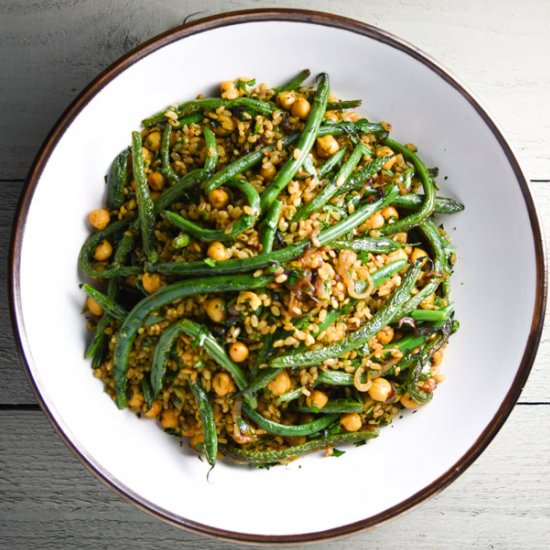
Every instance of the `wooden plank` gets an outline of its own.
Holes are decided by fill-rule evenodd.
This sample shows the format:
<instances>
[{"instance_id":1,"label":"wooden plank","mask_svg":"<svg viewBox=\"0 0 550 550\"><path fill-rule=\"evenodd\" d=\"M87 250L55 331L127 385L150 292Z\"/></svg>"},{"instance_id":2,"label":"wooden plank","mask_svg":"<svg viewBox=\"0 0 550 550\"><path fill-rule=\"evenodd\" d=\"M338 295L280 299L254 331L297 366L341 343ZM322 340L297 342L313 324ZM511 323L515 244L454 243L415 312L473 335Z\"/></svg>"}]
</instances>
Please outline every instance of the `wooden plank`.
<instances>
[{"instance_id":1,"label":"wooden plank","mask_svg":"<svg viewBox=\"0 0 550 550\"><path fill-rule=\"evenodd\" d=\"M233 545L183 532L151 518L122 499L95 479L77 460L53 432L46 419L38 412L2 411L0 418L0 547L13 549L39 548L43 550L77 547L82 550L104 547L114 550L162 548L230 549ZM550 532L550 440L546 436L550 406L518 406L501 432L480 459L454 484L439 495L399 518L368 533L318 546L326 549L343 550L351 545L356 549L399 548L431 549L452 548L527 548L531 550L547 548L547 538Z\"/></svg>"},{"instance_id":2,"label":"wooden plank","mask_svg":"<svg viewBox=\"0 0 550 550\"><path fill-rule=\"evenodd\" d=\"M3 116L3 130L0 134L0 178L23 178L38 147L57 118L82 87L113 61L141 42L181 22L192 13L195 17L230 10L274 5L264 1L230 0L188 0L184 2L151 2L147 0L98 0L91 2L60 0L45 2L6 0L0 5L0 72L10 78L3 78L0 105ZM442 4L437 0L396 0L389 5L385 0L336 2L325 0L310 3L294 0L276 3L281 7L305 7L333 12L364 20L405 38L432 55L466 83L490 109L522 159L530 178L548 178L550 173L550 104L547 100L550 89L550 65L546 62L550 44L548 29L550 4L544 0L524 0L520 10L514 2L501 2L496 10L494 0L469 0Z\"/></svg>"},{"instance_id":3,"label":"wooden plank","mask_svg":"<svg viewBox=\"0 0 550 550\"><path fill-rule=\"evenodd\" d=\"M26 404L35 403L35 399L18 356L13 339L11 330L0 331L0 378L3 382L0 386L0 404ZM550 363L550 333L547 327L543 335L536 362L531 375L520 398L520 402L532 403L541 402L550 402L550 369L547 368ZM7 246L11 223L21 186L21 182L0 182L3 193L4 201L0 208L0 250L6 250ZM534 183L532 185L541 220L544 220L546 237L550 237L550 181ZM6 294L7 284L5 271L0 271L0 326L9 327L10 323L8 303ZM546 318L546 327L550 326L550 308ZM550 250L550 241L547 240L547 246Z\"/></svg>"}]
</instances>

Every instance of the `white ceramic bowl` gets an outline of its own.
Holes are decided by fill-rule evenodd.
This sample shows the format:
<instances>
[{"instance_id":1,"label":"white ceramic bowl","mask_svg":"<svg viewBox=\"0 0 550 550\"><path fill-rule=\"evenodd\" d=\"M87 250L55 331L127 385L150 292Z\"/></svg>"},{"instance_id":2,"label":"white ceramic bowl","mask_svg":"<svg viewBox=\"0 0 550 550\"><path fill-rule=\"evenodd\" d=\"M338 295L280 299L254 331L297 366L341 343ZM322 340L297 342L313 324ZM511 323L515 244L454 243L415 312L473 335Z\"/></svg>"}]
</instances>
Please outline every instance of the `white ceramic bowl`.
<instances>
[{"instance_id":1,"label":"white ceramic bowl","mask_svg":"<svg viewBox=\"0 0 550 550\"><path fill-rule=\"evenodd\" d=\"M243 541L278 542L317 540L369 527L408 508L450 483L479 455L503 423L517 399L532 364L541 331L545 298L545 271L540 228L524 176L499 130L467 91L435 63L409 45L363 23L326 14L273 10L222 15L179 28L143 45L102 74L69 108L40 152L24 191L12 247L12 305L23 356L42 406L68 445L98 476L140 506L166 520L197 531ZM340 98L361 98L368 117L392 121L396 139L415 143L428 165L440 167L442 194L457 197L466 204L466 211L447 219L447 226L460 253L452 290L462 328L453 338L442 369L448 377L428 406L382 430L381 437L334 460L311 455L287 466L261 470L218 464L207 483L205 466L150 422L141 421L128 411L118 412L82 356L86 337L81 310L83 296L78 287L77 254L87 234L86 213L101 203L104 191L103 178L114 155L129 143L130 134L142 118L178 100L189 98L235 76L254 75L260 82L279 83L303 68L330 73L334 91Z\"/></svg>"}]
</instances>

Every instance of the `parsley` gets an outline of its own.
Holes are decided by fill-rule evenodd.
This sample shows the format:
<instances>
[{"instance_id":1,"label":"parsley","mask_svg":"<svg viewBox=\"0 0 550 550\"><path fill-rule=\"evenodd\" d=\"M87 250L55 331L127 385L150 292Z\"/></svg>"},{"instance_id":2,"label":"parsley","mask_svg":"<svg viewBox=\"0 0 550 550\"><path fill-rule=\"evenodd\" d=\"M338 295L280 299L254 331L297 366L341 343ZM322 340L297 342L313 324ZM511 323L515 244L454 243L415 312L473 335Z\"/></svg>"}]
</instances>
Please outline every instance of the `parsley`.
<instances>
[{"instance_id":1,"label":"parsley","mask_svg":"<svg viewBox=\"0 0 550 550\"><path fill-rule=\"evenodd\" d=\"M345 454L345 451L344 451L334 448L331 456L339 458L337 457L339 457Z\"/></svg>"},{"instance_id":2,"label":"parsley","mask_svg":"<svg viewBox=\"0 0 550 550\"><path fill-rule=\"evenodd\" d=\"M216 261L211 258L205 258L204 261L205 264L211 267L215 267L216 265Z\"/></svg>"}]
</instances>

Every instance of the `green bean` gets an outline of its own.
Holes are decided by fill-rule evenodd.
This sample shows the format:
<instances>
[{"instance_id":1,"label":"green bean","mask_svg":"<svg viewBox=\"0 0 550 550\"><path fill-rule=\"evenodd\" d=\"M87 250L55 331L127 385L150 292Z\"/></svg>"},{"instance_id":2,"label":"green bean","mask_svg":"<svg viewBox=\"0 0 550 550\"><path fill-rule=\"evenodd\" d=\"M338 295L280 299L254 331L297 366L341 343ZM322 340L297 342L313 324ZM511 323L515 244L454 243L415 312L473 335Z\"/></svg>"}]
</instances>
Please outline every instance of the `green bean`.
<instances>
[{"instance_id":1,"label":"green bean","mask_svg":"<svg viewBox=\"0 0 550 550\"><path fill-rule=\"evenodd\" d=\"M430 220L425 220L420 226L421 231L423 232L431 248L434 255L434 270L444 276L442 284L443 295L445 298L449 296L450 292L450 267L445 252L444 246L438 229L434 222Z\"/></svg>"},{"instance_id":2,"label":"green bean","mask_svg":"<svg viewBox=\"0 0 550 550\"><path fill-rule=\"evenodd\" d=\"M300 387L293 390L291 390L282 395L277 398L277 403L279 404L283 403L290 402L302 396L303 394L303 388Z\"/></svg>"},{"instance_id":3,"label":"green bean","mask_svg":"<svg viewBox=\"0 0 550 550\"><path fill-rule=\"evenodd\" d=\"M387 132L381 124L368 121L367 119L361 119L355 122L346 121L332 122L326 122L319 128L318 137L330 135L354 134L360 133L369 134L373 134L379 136L386 136Z\"/></svg>"},{"instance_id":4,"label":"green bean","mask_svg":"<svg viewBox=\"0 0 550 550\"><path fill-rule=\"evenodd\" d=\"M412 311L409 315L411 317L416 321L424 322L428 322L439 323L446 321L453 312L453 306L447 306L439 310L425 310L421 309Z\"/></svg>"},{"instance_id":5,"label":"green bean","mask_svg":"<svg viewBox=\"0 0 550 550\"><path fill-rule=\"evenodd\" d=\"M275 236L278 226L279 220L283 205L281 201L275 200L265 216L262 226L260 235L261 249L262 254L267 254L272 252Z\"/></svg>"},{"instance_id":6,"label":"green bean","mask_svg":"<svg viewBox=\"0 0 550 550\"><path fill-rule=\"evenodd\" d=\"M252 381L248 385L244 391L243 395L249 398L253 396L256 392L265 387L270 381L274 379L281 370L282 369L275 369L267 367L267 368L258 369L259 371Z\"/></svg>"},{"instance_id":7,"label":"green bean","mask_svg":"<svg viewBox=\"0 0 550 550\"><path fill-rule=\"evenodd\" d=\"M183 126L192 124L193 123L199 123L203 120L204 116L203 112L198 111L185 116L179 119L177 125L178 128L182 128Z\"/></svg>"},{"instance_id":8,"label":"green bean","mask_svg":"<svg viewBox=\"0 0 550 550\"><path fill-rule=\"evenodd\" d=\"M338 357L358 347L363 346L386 325L390 324L402 316L403 309L421 271L421 262L417 261L409 269L403 279L402 283L393 293L390 298L374 317L360 328L336 343L320 349L296 353L288 353L275 358L270 362L270 366L274 368L301 367L320 364L327 359Z\"/></svg>"},{"instance_id":9,"label":"green bean","mask_svg":"<svg viewBox=\"0 0 550 550\"><path fill-rule=\"evenodd\" d=\"M254 271L275 264L282 264L299 257L310 245L310 240L293 244L267 254L260 254L254 257L242 259L232 259L217 263L213 266L202 261L188 262L175 262L151 264L146 265L148 272L157 272L172 275L187 276L196 275L240 273L248 271ZM347 218L328 228L321 231L318 237L319 246L323 246L345 235L369 218L373 213L391 203L398 192L396 187L392 187L385 196L377 201L364 205Z\"/></svg>"},{"instance_id":10,"label":"green bean","mask_svg":"<svg viewBox=\"0 0 550 550\"><path fill-rule=\"evenodd\" d=\"M334 386L353 386L353 381L354 375L350 373L345 372L341 370L319 370L316 382L318 384L324 384Z\"/></svg>"},{"instance_id":11,"label":"green bean","mask_svg":"<svg viewBox=\"0 0 550 550\"><path fill-rule=\"evenodd\" d=\"M340 164L348 149L348 146L344 146L340 149L325 161L318 171L318 176L321 178L327 175L335 168Z\"/></svg>"},{"instance_id":12,"label":"green bean","mask_svg":"<svg viewBox=\"0 0 550 550\"><path fill-rule=\"evenodd\" d=\"M341 414L357 412L363 412L364 408L363 403L355 399L351 399L337 399L329 400L324 407L320 409L314 406L299 405L294 407L293 410L304 413L338 414Z\"/></svg>"},{"instance_id":13,"label":"green bean","mask_svg":"<svg viewBox=\"0 0 550 550\"><path fill-rule=\"evenodd\" d=\"M348 249L359 252L388 253L401 248L403 246L398 242L392 239L383 237L376 238L370 237L361 237L361 238L350 240L339 239L331 242L331 247L336 250Z\"/></svg>"},{"instance_id":14,"label":"green bean","mask_svg":"<svg viewBox=\"0 0 550 550\"><path fill-rule=\"evenodd\" d=\"M314 212L320 209L333 197L337 194L339 190L345 183L351 175L353 171L367 152L366 147L360 142L354 149L348 158L344 163L332 181L327 185L308 203L299 208L293 218L293 221L299 221L308 217Z\"/></svg>"},{"instance_id":15,"label":"green bean","mask_svg":"<svg viewBox=\"0 0 550 550\"><path fill-rule=\"evenodd\" d=\"M367 181L380 171L385 163L392 157L389 156L375 158L366 166L354 174L344 184L337 188L331 197L335 195L342 195L361 187ZM378 194L379 190L376 191ZM399 195L395 198L397 199Z\"/></svg>"},{"instance_id":16,"label":"green bean","mask_svg":"<svg viewBox=\"0 0 550 550\"><path fill-rule=\"evenodd\" d=\"M211 177L203 186L205 194L207 194L219 187L232 178L237 176L261 162L261 161L267 153L275 149L275 145L269 145L255 150L241 157L230 163ZM299 137L298 133L284 137L281 141L284 148L296 142Z\"/></svg>"},{"instance_id":17,"label":"green bean","mask_svg":"<svg viewBox=\"0 0 550 550\"><path fill-rule=\"evenodd\" d=\"M205 242L220 241L228 241L235 240L241 233L254 226L259 214L260 202L259 194L251 184L243 180L232 179L227 185L238 189L247 197L253 214L245 214L238 220L228 227L223 229L213 229L205 228L171 211L162 211L162 216L173 225L178 228L189 233L200 240Z\"/></svg>"},{"instance_id":18,"label":"green bean","mask_svg":"<svg viewBox=\"0 0 550 550\"><path fill-rule=\"evenodd\" d=\"M127 229L131 220L120 220L111 223L104 229L93 233L85 242L81 248L79 255L79 265L82 271L91 278L103 278L124 277L142 272L140 267L124 266L114 262L109 266L107 266L103 269L94 269L91 259L95 250L101 241L114 237Z\"/></svg>"},{"instance_id":19,"label":"green bean","mask_svg":"<svg viewBox=\"0 0 550 550\"><path fill-rule=\"evenodd\" d=\"M407 260L397 260L388 264L387 264L370 275L373 284L375 288L379 287L382 283L386 281L404 269L407 265Z\"/></svg>"},{"instance_id":20,"label":"green bean","mask_svg":"<svg viewBox=\"0 0 550 550\"><path fill-rule=\"evenodd\" d=\"M185 116L199 111L210 110L215 110L222 106L230 110L240 108L266 116L271 116L278 108L265 101L259 99L244 97L234 99L214 98L203 98L185 102L177 106L165 110L143 120L142 123L144 127L149 127L162 122L166 118L165 114L168 110L176 112L178 116Z\"/></svg>"},{"instance_id":21,"label":"green bean","mask_svg":"<svg viewBox=\"0 0 550 550\"><path fill-rule=\"evenodd\" d=\"M263 211L267 210L297 172L310 152L317 136L317 133L323 119L330 89L329 78L326 73L322 73L318 79L318 85L309 116L305 123L304 128L298 140L294 150L284 165L278 172L274 180L265 190L262 196L261 206Z\"/></svg>"},{"instance_id":22,"label":"green bean","mask_svg":"<svg viewBox=\"0 0 550 550\"><path fill-rule=\"evenodd\" d=\"M231 445L226 445L220 448L223 454L237 461L251 464L260 465L272 464L284 460L293 458L318 450L337 445L342 445L363 442L367 440L378 436L377 431L363 431L365 432L344 433L331 435L312 440L302 444L293 446L283 449L258 451L251 449L244 449Z\"/></svg>"},{"instance_id":23,"label":"green bean","mask_svg":"<svg viewBox=\"0 0 550 550\"><path fill-rule=\"evenodd\" d=\"M218 452L218 441L216 423L214 413L210 402L206 393L198 381L190 383L191 390L198 406L204 434L204 450L208 462L212 467L215 465Z\"/></svg>"},{"instance_id":24,"label":"green bean","mask_svg":"<svg viewBox=\"0 0 550 550\"><path fill-rule=\"evenodd\" d=\"M252 409L244 402L242 409L246 416L259 427L270 433L287 437L306 436L319 432L327 427L337 419L338 415L327 415L307 423L300 425L289 425L281 424L266 418Z\"/></svg>"},{"instance_id":25,"label":"green bean","mask_svg":"<svg viewBox=\"0 0 550 550\"><path fill-rule=\"evenodd\" d=\"M443 197L435 197L434 213L445 214L451 214L460 212L464 210L464 205L458 201L454 199ZM409 194L405 195L400 195L394 200L394 205L406 209L414 209L422 205L425 199L424 195L416 194Z\"/></svg>"},{"instance_id":26,"label":"green bean","mask_svg":"<svg viewBox=\"0 0 550 550\"><path fill-rule=\"evenodd\" d=\"M127 317L128 312L108 296L87 284L83 284L82 289L94 300L100 305L107 314L116 319L122 320Z\"/></svg>"},{"instance_id":27,"label":"green bean","mask_svg":"<svg viewBox=\"0 0 550 550\"><path fill-rule=\"evenodd\" d=\"M144 252L150 262L156 262L158 258L158 254L155 248L155 238L154 231L155 221L154 208L145 174L144 163L142 153L142 141L140 132L133 131L132 134L132 157L133 173L136 184L136 196L138 208L138 218L141 230L142 244Z\"/></svg>"},{"instance_id":28,"label":"green bean","mask_svg":"<svg viewBox=\"0 0 550 550\"><path fill-rule=\"evenodd\" d=\"M362 105L362 99L357 99L355 100L348 100L328 102L327 105L327 111L332 110L343 110L351 108L356 108Z\"/></svg>"},{"instance_id":29,"label":"green bean","mask_svg":"<svg viewBox=\"0 0 550 550\"><path fill-rule=\"evenodd\" d=\"M213 173L216 169L218 162L219 157L217 147L216 139L215 135L211 129L207 126L202 126L203 134L205 141L205 148L206 152L204 168L208 173Z\"/></svg>"},{"instance_id":30,"label":"green bean","mask_svg":"<svg viewBox=\"0 0 550 550\"><path fill-rule=\"evenodd\" d=\"M272 281L272 276L255 277L248 275L227 277L215 277L208 279L194 279L178 282L164 287L141 300L129 313L119 330L113 354L113 375L115 383L116 400L119 408L124 408L126 404L126 396L128 357L140 326L151 313L174 301L190 296L200 294L208 294L220 292L235 292L264 287Z\"/></svg>"},{"instance_id":31,"label":"green bean","mask_svg":"<svg viewBox=\"0 0 550 550\"><path fill-rule=\"evenodd\" d=\"M175 183L180 179L171 164L170 146L172 131L172 124L167 123L164 128L162 135L160 152L161 158L161 168L162 172L167 178L169 182Z\"/></svg>"},{"instance_id":32,"label":"green bean","mask_svg":"<svg viewBox=\"0 0 550 550\"><path fill-rule=\"evenodd\" d=\"M118 209L124 203L125 199L123 192L128 183L128 165L129 149L125 149L113 161L107 180L107 204L110 209Z\"/></svg>"},{"instance_id":33,"label":"green bean","mask_svg":"<svg viewBox=\"0 0 550 550\"><path fill-rule=\"evenodd\" d=\"M403 155L403 157L414 165L415 169L421 180L424 192L424 200L420 208L414 213L391 224L385 226L380 229L381 234L392 234L398 232L408 231L430 217L434 211L435 203L435 187L426 167L419 157L403 145L389 138L385 138L383 142L385 145Z\"/></svg>"},{"instance_id":34,"label":"green bean","mask_svg":"<svg viewBox=\"0 0 550 550\"><path fill-rule=\"evenodd\" d=\"M300 87L303 82L311 75L311 71L308 69L306 69L301 71L294 77L289 81L280 87L276 88L276 91L279 93L283 91L292 91Z\"/></svg>"},{"instance_id":35,"label":"green bean","mask_svg":"<svg viewBox=\"0 0 550 550\"><path fill-rule=\"evenodd\" d=\"M191 171L184 176L178 179L176 183L161 194L154 203L155 209L157 213L169 207L174 202L180 198L187 190L196 185L205 181L208 175L207 171L202 168Z\"/></svg>"}]
</instances>

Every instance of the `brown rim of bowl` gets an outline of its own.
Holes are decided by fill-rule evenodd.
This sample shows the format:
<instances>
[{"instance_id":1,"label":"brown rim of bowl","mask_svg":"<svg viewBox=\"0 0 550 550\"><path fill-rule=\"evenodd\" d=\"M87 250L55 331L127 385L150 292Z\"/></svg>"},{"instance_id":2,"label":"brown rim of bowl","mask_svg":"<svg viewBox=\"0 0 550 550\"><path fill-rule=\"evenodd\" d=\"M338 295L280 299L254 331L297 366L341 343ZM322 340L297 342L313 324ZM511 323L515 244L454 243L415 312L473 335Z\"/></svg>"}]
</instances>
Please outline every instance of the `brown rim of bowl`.
<instances>
[{"instance_id":1,"label":"brown rim of bowl","mask_svg":"<svg viewBox=\"0 0 550 550\"><path fill-rule=\"evenodd\" d=\"M546 275L544 247L540 225L526 179L511 149L491 118L468 91L432 59L412 45L388 33L363 22L328 13L294 9L260 9L222 13L179 26L149 40L122 57L93 80L64 112L44 142L30 170L18 205L10 249L10 308L16 341L34 392L43 410L67 445L85 465L101 480L143 510L173 525L211 536L244 543L287 544L321 541L365 530L397 516L446 487L470 466L495 436L512 410L523 388L534 361L542 330L546 303ZM537 271L535 305L530 331L521 362L511 387L494 417L468 451L444 474L420 491L385 511L360 521L323 531L293 535L258 535L229 531L212 527L172 514L141 497L104 471L87 452L76 447L50 412L31 373L24 349L27 343L21 309L19 277L19 256L28 209L42 171L58 141L73 120L99 90L134 63L171 42L213 29L241 23L283 21L313 24L338 28L359 34L389 45L416 59L437 74L462 95L478 113L500 144L514 172L523 195L529 216L535 250Z\"/></svg>"}]
</instances>

